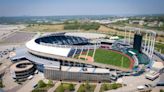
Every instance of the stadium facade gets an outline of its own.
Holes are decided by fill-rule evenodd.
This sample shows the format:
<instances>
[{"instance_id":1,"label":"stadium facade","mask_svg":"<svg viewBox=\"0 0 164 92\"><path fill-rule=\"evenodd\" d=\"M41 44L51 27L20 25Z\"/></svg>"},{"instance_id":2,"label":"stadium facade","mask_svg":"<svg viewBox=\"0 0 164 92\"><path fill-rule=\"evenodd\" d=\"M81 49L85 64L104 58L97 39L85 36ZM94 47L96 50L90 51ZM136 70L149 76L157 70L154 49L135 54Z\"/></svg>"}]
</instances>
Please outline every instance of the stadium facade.
<instances>
[{"instance_id":1,"label":"stadium facade","mask_svg":"<svg viewBox=\"0 0 164 92\"><path fill-rule=\"evenodd\" d=\"M128 74L130 75L134 73L133 71L133 67L138 66L141 62L142 64L142 60L138 59L140 57L134 56L135 52L131 50L132 48L132 44L126 45L128 44L125 44L126 39L122 40L114 39L105 39L106 35L104 34L91 33L61 32L63 33L59 33L47 34L43 36L37 37L36 37L28 42L26 44L24 48L20 48L15 51L16 55L11 57L11 60L14 62L21 61L19 60L25 59L30 61L35 65L38 70L43 72L45 77L45 78L57 80L70 80L83 81L87 80L94 81L107 81L116 80L119 76L123 75ZM95 53L98 48L110 49L113 50L118 51L121 53L125 54L131 58L134 62L135 63L132 68L125 68L112 65L95 62L94 61ZM144 58L150 60L150 56L146 54L142 53L140 58ZM93 51L92 55L89 56L89 51L91 50ZM141 45L144 50L146 46ZM146 51L150 48L146 48L146 50L144 51ZM133 54L134 55L129 55L129 54ZM85 55L83 54L85 51Z\"/></svg>"}]
</instances>

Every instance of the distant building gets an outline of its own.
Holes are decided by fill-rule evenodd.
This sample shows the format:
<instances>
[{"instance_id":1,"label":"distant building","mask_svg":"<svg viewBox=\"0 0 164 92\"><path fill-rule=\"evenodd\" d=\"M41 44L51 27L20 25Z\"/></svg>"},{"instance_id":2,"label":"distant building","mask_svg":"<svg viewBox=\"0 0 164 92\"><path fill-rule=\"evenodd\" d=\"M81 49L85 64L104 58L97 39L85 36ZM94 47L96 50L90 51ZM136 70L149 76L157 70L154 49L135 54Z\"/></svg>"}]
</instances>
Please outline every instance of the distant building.
<instances>
[{"instance_id":1,"label":"distant building","mask_svg":"<svg viewBox=\"0 0 164 92\"><path fill-rule=\"evenodd\" d=\"M163 26L163 22L159 22L158 26L160 27Z\"/></svg>"},{"instance_id":2,"label":"distant building","mask_svg":"<svg viewBox=\"0 0 164 92\"><path fill-rule=\"evenodd\" d=\"M158 21L152 21L154 22L150 22L146 25L148 26L151 27L155 27L158 26Z\"/></svg>"},{"instance_id":3,"label":"distant building","mask_svg":"<svg viewBox=\"0 0 164 92\"><path fill-rule=\"evenodd\" d=\"M135 20L133 21L129 21L129 24L135 24L144 25L145 22L142 20L138 21L140 20Z\"/></svg>"},{"instance_id":4,"label":"distant building","mask_svg":"<svg viewBox=\"0 0 164 92\"><path fill-rule=\"evenodd\" d=\"M105 20L92 20L89 22L94 22L102 24L107 24L114 23L120 21L125 21L129 19L127 18L116 18L118 19Z\"/></svg>"}]
</instances>

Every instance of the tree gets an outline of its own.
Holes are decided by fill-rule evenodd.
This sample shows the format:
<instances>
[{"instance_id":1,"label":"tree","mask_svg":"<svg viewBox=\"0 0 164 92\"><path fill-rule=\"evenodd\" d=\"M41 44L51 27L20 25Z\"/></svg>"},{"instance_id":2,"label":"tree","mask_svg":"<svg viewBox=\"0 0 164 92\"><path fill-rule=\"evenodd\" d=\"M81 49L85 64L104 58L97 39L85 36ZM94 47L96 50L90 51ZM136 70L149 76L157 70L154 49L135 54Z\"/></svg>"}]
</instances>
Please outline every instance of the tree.
<instances>
[{"instance_id":1,"label":"tree","mask_svg":"<svg viewBox=\"0 0 164 92\"><path fill-rule=\"evenodd\" d=\"M45 82L42 80L41 79L38 83L38 88L42 88L47 86Z\"/></svg>"},{"instance_id":2,"label":"tree","mask_svg":"<svg viewBox=\"0 0 164 92\"><path fill-rule=\"evenodd\" d=\"M3 88L4 86L2 80L0 80L0 88Z\"/></svg>"},{"instance_id":3,"label":"tree","mask_svg":"<svg viewBox=\"0 0 164 92\"><path fill-rule=\"evenodd\" d=\"M79 92L85 92L85 88L84 87L80 87L78 91Z\"/></svg>"},{"instance_id":4,"label":"tree","mask_svg":"<svg viewBox=\"0 0 164 92\"><path fill-rule=\"evenodd\" d=\"M89 81L86 81L86 82L85 86L87 90L90 90L91 86L89 83Z\"/></svg>"},{"instance_id":5,"label":"tree","mask_svg":"<svg viewBox=\"0 0 164 92\"><path fill-rule=\"evenodd\" d=\"M160 92L164 92L164 90L162 89L160 89Z\"/></svg>"},{"instance_id":6,"label":"tree","mask_svg":"<svg viewBox=\"0 0 164 92\"><path fill-rule=\"evenodd\" d=\"M59 88L58 92L64 92L64 88L62 84Z\"/></svg>"},{"instance_id":7,"label":"tree","mask_svg":"<svg viewBox=\"0 0 164 92\"><path fill-rule=\"evenodd\" d=\"M103 88L105 91L109 89L108 88L107 84L104 83L103 86Z\"/></svg>"},{"instance_id":8,"label":"tree","mask_svg":"<svg viewBox=\"0 0 164 92\"><path fill-rule=\"evenodd\" d=\"M74 86L71 82L71 84L69 84L69 90L72 91L74 90Z\"/></svg>"},{"instance_id":9,"label":"tree","mask_svg":"<svg viewBox=\"0 0 164 92\"><path fill-rule=\"evenodd\" d=\"M53 81L52 80L48 80L47 86L53 86Z\"/></svg>"}]
</instances>

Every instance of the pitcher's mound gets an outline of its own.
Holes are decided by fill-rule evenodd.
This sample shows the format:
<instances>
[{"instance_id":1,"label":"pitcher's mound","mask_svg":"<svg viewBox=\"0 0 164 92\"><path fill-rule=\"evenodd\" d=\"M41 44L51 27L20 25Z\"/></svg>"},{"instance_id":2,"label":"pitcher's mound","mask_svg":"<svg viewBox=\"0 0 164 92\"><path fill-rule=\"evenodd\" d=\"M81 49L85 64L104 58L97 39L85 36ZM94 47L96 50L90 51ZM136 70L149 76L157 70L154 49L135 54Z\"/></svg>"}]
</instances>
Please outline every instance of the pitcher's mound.
<instances>
[{"instance_id":1,"label":"pitcher's mound","mask_svg":"<svg viewBox=\"0 0 164 92\"><path fill-rule=\"evenodd\" d=\"M91 56L87 56L87 57L84 55L80 55L79 58L83 59L87 58L85 59L89 62L94 62L94 60Z\"/></svg>"}]
</instances>

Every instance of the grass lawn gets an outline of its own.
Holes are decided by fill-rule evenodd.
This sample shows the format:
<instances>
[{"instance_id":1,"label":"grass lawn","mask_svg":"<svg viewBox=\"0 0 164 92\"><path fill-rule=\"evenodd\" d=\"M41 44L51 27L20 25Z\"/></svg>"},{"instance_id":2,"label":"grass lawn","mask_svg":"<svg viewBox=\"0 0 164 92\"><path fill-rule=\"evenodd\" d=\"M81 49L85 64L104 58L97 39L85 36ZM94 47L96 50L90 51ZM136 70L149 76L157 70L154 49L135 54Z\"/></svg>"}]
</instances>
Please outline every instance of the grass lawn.
<instances>
[{"instance_id":1,"label":"grass lawn","mask_svg":"<svg viewBox=\"0 0 164 92\"><path fill-rule=\"evenodd\" d=\"M94 92L94 90L96 87L96 85L88 84L81 84L77 92Z\"/></svg>"},{"instance_id":2,"label":"grass lawn","mask_svg":"<svg viewBox=\"0 0 164 92\"><path fill-rule=\"evenodd\" d=\"M46 25L41 25L43 24L37 25L39 24L33 24L35 25L28 26L24 29L21 30L23 31L27 31L36 32L40 31L38 32L52 32L59 31L64 29L64 25L62 24Z\"/></svg>"},{"instance_id":3,"label":"grass lawn","mask_svg":"<svg viewBox=\"0 0 164 92\"><path fill-rule=\"evenodd\" d=\"M122 87L122 86L123 85L118 83L108 84L105 83L101 85L100 92L103 92L109 90L116 89Z\"/></svg>"},{"instance_id":4,"label":"grass lawn","mask_svg":"<svg viewBox=\"0 0 164 92\"><path fill-rule=\"evenodd\" d=\"M67 83L61 83L61 85L57 87L55 91L53 92L70 92L74 91L75 87L75 84Z\"/></svg>"},{"instance_id":5,"label":"grass lawn","mask_svg":"<svg viewBox=\"0 0 164 92\"><path fill-rule=\"evenodd\" d=\"M164 44L159 43L155 43L155 48L158 52L159 51L161 50L161 54L162 52L164 55L164 51L163 47L164 49Z\"/></svg>"},{"instance_id":6,"label":"grass lawn","mask_svg":"<svg viewBox=\"0 0 164 92\"><path fill-rule=\"evenodd\" d=\"M46 83L42 80L40 80L37 84L37 86L31 91L34 92L47 92L48 89L54 86L53 81L52 80L48 80L48 83Z\"/></svg>"},{"instance_id":7,"label":"grass lawn","mask_svg":"<svg viewBox=\"0 0 164 92\"><path fill-rule=\"evenodd\" d=\"M120 68L121 64L124 68L129 68L130 64L130 60L125 56L112 51L103 49L97 49L95 54L94 61L99 63L108 64L116 66L119 66ZM92 56L93 52L94 51L90 51L89 54L89 56Z\"/></svg>"}]
</instances>

